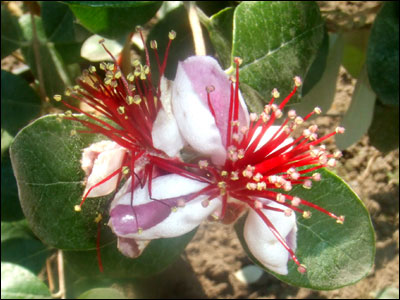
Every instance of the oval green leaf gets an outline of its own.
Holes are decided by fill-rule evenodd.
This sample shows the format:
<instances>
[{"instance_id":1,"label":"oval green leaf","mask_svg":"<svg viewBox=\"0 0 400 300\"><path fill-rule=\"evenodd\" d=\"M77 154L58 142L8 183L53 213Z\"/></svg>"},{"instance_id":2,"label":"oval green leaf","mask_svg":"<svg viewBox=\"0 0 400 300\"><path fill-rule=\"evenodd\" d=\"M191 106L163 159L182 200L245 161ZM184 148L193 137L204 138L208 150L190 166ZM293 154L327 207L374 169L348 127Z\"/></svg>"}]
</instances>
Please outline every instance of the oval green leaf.
<instances>
[{"instance_id":1,"label":"oval green leaf","mask_svg":"<svg viewBox=\"0 0 400 300\"><path fill-rule=\"evenodd\" d=\"M1 128L6 130L10 134L14 136L18 131L30 121L37 117L39 114L41 106L40 98L38 96L25 80L20 77L8 72L1 70Z\"/></svg>"},{"instance_id":2,"label":"oval green leaf","mask_svg":"<svg viewBox=\"0 0 400 300\"><path fill-rule=\"evenodd\" d=\"M399 109L388 106L383 105L378 98L375 104L373 119L372 123L368 131L368 134L370 139L370 143L380 151L384 153L387 153L398 148L399 146Z\"/></svg>"},{"instance_id":3,"label":"oval green leaf","mask_svg":"<svg viewBox=\"0 0 400 300\"><path fill-rule=\"evenodd\" d=\"M384 105L399 105L399 87L398 83L399 79L399 4L396 0L392 2L386 2L377 16L371 31L367 53L367 65L369 80L372 88L376 93Z\"/></svg>"},{"instance_id":4,"label":"oval green leaf","mask_svg":"<svg viewBox=\"0 0 400 300\"><path fill-rule=\"evenodd\" d=\"M97 226L94 221L97 212L101 209L104 199L92 198L85 202L85 206L81 213L75 213L74 205L79 204L84 188L82 184L84 176L80 166L81 150L96 140L96 135L78 135L74 132L85 129L76 122L69 121L55 115L51 115L40 118L19 132L10 148L11 159L15 176L17 180L20 199L23 211L34 233L45 243L51 246L62 249L85 249L94 248Z\"/></svg>"},{"instance_id":5,"label":"oval green leaf","mask_svg":"<svg viewBox=\"0 0 400 300\"><path fill-rule=\"evenodd\" d=\"M162 4L162 1L154 1L142 2L130 1L120 4L112 2L104 3L100 1L88 1L78 2L72 1L69 2L70 8L81 23L85 27L92 32L108 38L122 38L129 33L134 31L137 25L142 25L152 18Z\"/></svg>"},{"instance_id":6,"label":"oval green leaf","mask_svg":"<svg viewBox=\"0 0 400 300\"><path fill-rule=\"evenodd\" d=\"M127 299L120 291L114 288L96 288L85 292L76 298L78 299Z\"/></svg>"},{"instance_id":7,"label":"oval green leaf","mask_svg":"<svg viewBox=\"0 0 400 300\"><path fill-rule=\"evenodd\" d=\"M1 262L1 299L49 299L51 298L49 289L47 287L41 280L32 273L24 268L14 264L10 263L5 263Z\"/></svg>"},{"instance_id":8,"label":"oval green leaf","mask_svg":"<svg viewBox=\"0 0 400 300\"><path fill-rule=\"evenodd\" d=\"M252 2L242 2L235 10L234 16L232 57L239 57L243 59L240 71L241 81L255 89L264 97L270 98L270 93L273 88L278 88L282 96L289 94L293 87L293 77L297 75L304 78L323 40L324 32L324 23L321 17L318 6L315 2L279 2L256 1Z\"/></svg>"},{"instance_id":9,"label":"oval green leaf","mask_svg":"<svg viewBox=\"0 0 400 300\"><path fill-rule=\"evenodd\" d=\"M361 72L360 77L357 81L350 106L343 118L341 124L346 130L344 134L336 135L335 138L338 148L342 150L347 148L361 139L363 135L367 132L372 122L374 111L376 97L375 93L371 89L368 81L368 77L365 66Z\"/></svg>"},{"instance_id":10,"label":"oval green leaf","mask_svg":"<svg viewBox=\"0 0 400 300\"><path fill-rule=\"evenodd\" d=\"M320 290L331 290L355 283L367 275L371 268L374 261L375 251L375 243L374 232L369 214L362 202L346 183L329 171L322 169L320 172L322 176L322 181L313 183L313 187L309 191L297 185L289 194L295 195L303 199L307 200L336 214L345 216L344 224L337 224L334 219L314 210L311 219L305 219L300 215L296 216L298 226L296 255L302 264L306 265L308 271L304 274L297 272L297 266L291 259L288 264L288 275L279 275L263 267L250 253L244 241L243 234L244 217L236 224L235 229L244 248L251 259L266 270L281 280L292 285ZM269 230L266 226L265 230Z\"/></svg>"}]
</instances>

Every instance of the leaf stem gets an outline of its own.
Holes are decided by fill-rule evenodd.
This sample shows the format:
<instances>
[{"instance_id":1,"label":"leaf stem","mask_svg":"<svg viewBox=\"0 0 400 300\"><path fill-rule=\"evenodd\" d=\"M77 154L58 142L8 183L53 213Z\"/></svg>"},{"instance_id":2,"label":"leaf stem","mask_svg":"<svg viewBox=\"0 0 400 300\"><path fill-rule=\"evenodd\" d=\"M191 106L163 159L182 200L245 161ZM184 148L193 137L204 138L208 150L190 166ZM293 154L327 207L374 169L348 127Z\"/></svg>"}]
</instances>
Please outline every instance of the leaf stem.
<instances>
[{"instance_id":1,"label":"leaf stem","mask_svg":"<svg viewBox=\"0 0 400 300\"><path fill-rule=\"evenodd\" d=\"M195 54L198 55L206 55L206 50L205 46L204 39L200 23L197 13L195 1L189 1L184 3L187 10L190 24L193 36L195 50Z\"/></svg>"},{"instance_id":2,"label":"leaf stem","mask_svg":"<svg viewBox=\"0 0 400 300\"><path fill-rule=\"evenodd\" d=\"M34 17L34 9L32 5L29 5L31 19L32 29L32 43L36 66L38 78L39 83L38 84L40 97L42 101L46 101L46 92L44 86L44 82L42 69L41 67L40 56L39 41L37 35L36 25Z\"/></svg>"}]
</instances>

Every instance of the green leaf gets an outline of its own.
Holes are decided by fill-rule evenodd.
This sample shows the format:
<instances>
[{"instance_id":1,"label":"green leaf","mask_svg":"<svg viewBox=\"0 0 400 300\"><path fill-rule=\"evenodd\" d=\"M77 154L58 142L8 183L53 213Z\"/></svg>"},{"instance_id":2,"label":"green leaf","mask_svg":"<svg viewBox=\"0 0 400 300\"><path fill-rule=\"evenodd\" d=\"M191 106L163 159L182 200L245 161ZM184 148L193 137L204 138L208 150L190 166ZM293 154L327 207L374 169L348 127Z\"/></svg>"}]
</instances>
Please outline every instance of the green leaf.
<instances>
[{"instance_id":1,"label":"green leaf","mask_svg":"<svg viewBox=\"0 0 400 300\"><path fill-rule=\"evenodd\" d=\"M214 47L217 53L217 55L222 66L225 69L229 67L231 63L232 41L233 20L234 12L234 8L230 7L222 10L214 15L210 19L205 15L200 19L207 30L209 34L210 40Z\"/></svg>"},{"instance_id":2,"label":"green leaf","mask_svg":"<svg viewBox=\"0 0 400 300\"><path fill-rule=\"evenodd\" d=\"M342 64L346 69L354 78L358 78L365 63L368 43L369 38L370 34L370 29L363 28L346 32L342 34L344 40L343 59Z\"/></svg>"},{"instance_id":3,"label":"green leaf","mask_svg":"<svg viewBox=\"0 0 400 300\"><path fill-rule=\"evenodd\" d=\"M90 7L115 8L134 7L140 7L150 5L155 1L63 1L63 2L68 4L72 4Z\"/></svg>"},{"instance_id":4,"label":"green leaf","mask_svg":"<svg viewBox=\"0 0 400 300\"><path fill-rule=\"evenodd\" d=\"M19 132L11 146L10 151L14 173L17 180L20 199L24 213L35 235L48 245L63 249L94 249L97 226L94 221L97 211L101 211L105 199L92 198L87 200L81 213L75 213L74 205L79 204L84 188L82 184L84 175L80 166L81 150L100 138L96 135L72 134L76 131L85 129L76 122L70 121L54 115L40 118Z\"/></svg>"},{"instance_id":5,"label":"green leaf","mask_svg":"<svg viewBox=\"0 0 400 300\"><path fill-rule=\"evenodd\" d=\"M120 38L134 31L135 27L138 25L142 25L152 18L162 4L162 1L145 1L109 2L83 1L79 2L71 1L65 1L73 12L82 25L92 32L108 38Z\"/></svg>"},{"instance_id":6,"label":"green leaf","mask_svg":"<svg viewBox=\"0 0 400 300\"><path fill-rule=\"evenodd\" d=\"M80 295L77 299L127 299L121 292L114 288L96 288L85 292Z\"/></svg>"},{"instance_id":7,"label":"green leaf","mask_svg":"<svg viewBox=\"0 0 400 300\"><path fill-rule=\"evenodd\" d=\"M293 107L298 115L304 116L311 112L316 107L320 107L323 112L328 111L332 104L336 91L336 84L340 66L343 48L343 42L342 37L332 33L329 37L330 41L329 43L330 47L326 67L321 78L315 86L303 97L302 102L297 104ZM314 118L315 116L310 117Z\"/></svg>"},{"instance_id":8,"label":"green leaf","mask_svg":"<svg viewBox=\"0 0 400 300\"><path fill-rule=\"evenodd\" d=\"M373 120L368 132L370 143L380 151L386 153L398 148L399 146L399 112L398 108L382 105L379 98L376 102L374 111Z\"/></svg>"},{"instance_id":9,"label":"green leaf","mask_svg":"<svg viewBox=\"0 0 400 300\"><path fill-rule=\"evenodd\" d=\"M46 260L49 252L46 246L39 241L35 239L31 238L13 238L5 241L1 243L1 261L14 263L24 267L36 274L37 274L42 270L45 265Z\"/></svg>"},{"instance_id":10,"label":"green leaf","mask_svg":"<svg viewBox=\"0 0 400 300\"><path fill-rule=\"evenodd\" d=\"M74 15L68 5L59 2L49 1L43 1L41 7L41 14L44 30L49 41L54 43L57 50L67 64L79 62L83 60L80 56L80 50L83 41L92 34L79 24L77 23Z\"/></svg>"},{"instance_id":11,"label":"green leaf","mask_svg":"<svg viewBox=\"0 0 400 300\"><path fill-rule=\"evenodd\" d=\"M342 150L347 148L359 140L368 130L372 122L376 96L369 86L368 77L365 66L364 67L357 82L353 95L350 106L343 118L341 124L346 130L344 134L336 135L335 138L337 147Z\"/></svg>"},{"instance_id":12,"label":"green leaf","mask_svg":"<svg viewBox=\"0 0 400 300\"><path fill-rule=\"evenodd\" d=\"M6 152L11 144L13 140L13 136L10 135L6 129L1 128L1 159L3 159L3 156Z\"/></svg>"},{"instance_id":13,"label":"green leaf","mask_svg":"<svg viewBox=\"0 0 400 300\"><path fill-rule=\"evenodd\" d=\"M18 194L17 183L12 169L10 157L8 150L1 161L1 221L14 221L22 219L24 216L21 207Z\"/></svg>"},{"instance_id":14,"label":"green leaf","mask_svg":"<svg viewBox=\"0 0 400 300\"><path fill-rule=\"evenodd\" d=\"M56 94L62 94L66 86L71 86L71 81L69 77L63 60L55 47L54 43L48 41L42 23L41 18L34 16L38 41L37 44L38 48L39 64L35 56L35 48L33 40L33 35L31 17L30 15L23 15L19 20L25 39L27 42L21 49L26 60L36 79L39 79L39 74L38 65L40 68L42 73L43 79L40 83L44 86L47 95L50 99Z\"/></svg>"},{"instance_id":15,"label":"green leaf","mask_svg":"<svg viewBox=\"0 0 400 300\"><path fill-rule=\"evenodd\" d=\"M1 6L1 57L2 59L20 47L23 40L21 30L18 23L17 18L11 15L3 3Z\"/></svg>"},{"instance_id":16,"label":"green leaf","mask_svg":"<svg viewBox=\"0 0 400 300\"><path fill-rule=\"evenodd\" d=\"M37 277L32 273L24 268L14 264L10 263L5 263L1 262L1 299L35 299L33 298L41 299L50 299L50 292L46 285Z\"/></svg>"},{"instance_id":17,"label":"green leaf","mask_svg":"<svg viewBox=\"0 0 400 300\"><path fill-rule=\"evenodd\" d=\"M3 242L10 239L19 238L34 238L34 236L28 225L28 224L25 218L23 220L15 222L1 222L1 242Z\"/></svg>"},{"instance_id":18,"label":"green leaf","mask_svg":"<svg viewBox=\"0 0 400 300\"><path fill-rule=\"evenodd\" d=\"M294 195L311 202L337 215L345 215L345 224L337 224L334 219L320 212L314 210L311 218L305 220L301 215L297 215L297 222L298 226L296 255L302 264L306 265L308 271L303 275L297 271L297 266L291 259L288 263L288 275L279 275L263 267L250 253L244 241L243 234L244 217L239 221L235 227L242 244L250 258L256 263L281 280L292 285L320 290L331 290L355 283L367 275L371 268L374 261L375 249L374 232L368 212L362 202L346 183L329 171L323 169L319 171L322 176L322 181L313 183L312 189L307 190L300 186L296 186L289 194ZM266 225L265 230L269 230Z\"/></svg>"},{"instance_id":19,"label":"green leaf","mask_svg":"<svg viewBox=\"0 0 400 300\"><path fill-rule=\"evenodd\" d=\"M10 134L14 136L18 131L30 121L38 116L40 111L40 100L36 93L32 89L25 80L11 73L1 70L1 128L5 130Z\"/></svg>"},{"instance_id":20,"label":"green leaf","mask_svg":"<svg viewBox=\"0 0 400 300\"><path fill-rule=\"evenodd\" d=\"M272 88L278 88L282 96L288 95L293 88L293 77L297 75L304 78L323 40L324 30L324 25L316 2L263 2L242 2L236 9L234 15L232 61L234 56L244 59L240 69L241 82L247 84L259 92L268 102Z\"/></svg>"},{"instance_id":21,"label":"green leaf","mask_svg":"<svg viewBox=\"0 0 400 300\"><path fill-rule=\"evenodd\" d=\"M394 1L385 3L376 18L371 31L367 54L367 65L369 80L372 88L376 93L384 105L399 105L399 22L399 6L398 2Z\"/></svg>"},{"instance_id":22,"label":"green leaf","mask_svg":"<svg viewBox=\"0 0 400 300\"><path fill-rule=\"evenodd\" d=\"M319 82L323 74L327 64L327 58L330 48L330 37L327 31L325 29L324 34L324 38L320 48L317 53L315 58L307 73L303 83L302 94L305 95Z\"/></svg>"},{"instance_id":23,"label":"green leaf","mask_svg":"<svg viewBox=\"0 0 400 300\"><path fill-rule=\"evenodd\" d=\"M101 247L101 258L104 269L104 273L100 273L98 264L97 255L95 250L87 251L65 251L64 255L69 268L78 276L83 276L93 278L143 278L152 276L162 271L175 261L183 251L194 235L197 229L196 229L182 236L171 238L158 239L152 240L140 256L136 259L132 259L124 256L119 252L114 236L114 241ZM104 235L111 235L110 230L102 230L102 241Z\"/></svg>"}]
</instances>

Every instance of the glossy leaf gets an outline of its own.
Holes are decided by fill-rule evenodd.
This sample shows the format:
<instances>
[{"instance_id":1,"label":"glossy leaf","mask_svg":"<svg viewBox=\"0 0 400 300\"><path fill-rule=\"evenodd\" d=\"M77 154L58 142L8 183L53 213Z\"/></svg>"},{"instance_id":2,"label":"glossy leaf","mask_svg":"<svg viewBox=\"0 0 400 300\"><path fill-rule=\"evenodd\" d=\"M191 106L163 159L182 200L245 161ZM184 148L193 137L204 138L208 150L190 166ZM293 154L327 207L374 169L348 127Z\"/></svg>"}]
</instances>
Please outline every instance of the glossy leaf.
<instances>
[{"instance_id":1,"label":"glossy leaf","mask_svg":"<svg viewBox=\"0 0 400 300\"><path fill-rule=\"evenodd\" d=\"M88 31L77 22L74 15L68 5L59 2L51 1L43 1L41 7L41 14L44 30L49 41L54 43L55 47L62 57L66 64L81 62L80 51L82 42L92 34Z\"/></svg>"},{"instance_id":2,"label":"glossy leaf","mask_svg":"<svg viewBox=\"0 0 400 300\"><path fill-rule=\"evenodd\" d=\"M81 52L81 56L86 59L93 62L97 62L106 61L110 59L109 54L105 51L103 47L99 42L102 38L104 41L103 45L116 57L121 51L124 46L114 40L108 39L104 39L98 35L91 35L82 45Z\"/></svg>"},{"instance_id":3,"label":"glossy leaf","mask_svg":"<svg viewBox=\"0 0 400 300\"><path fill-rule=\"evenodd\" d=\"M162 4L162 1L151 1L143 2L129 1L121 3L108 2L84 1L80 2L70 1L68 3L71 9L82 25L92 32L108 38L120 38L134 31L137 25L142 25L152 18Z\"/></svg>"},{"instance_id":4,"label":"glossy leaf","mask_svg":"<svg viewBox=\"0 0 400 300\"><path fill-rule=\"evenodd\" d=\"M18 194L17 183L12 169L10 157L7 150L1 161L1 221L14 221L21 220L24 216L21 207Z\"/></svg>"},{"instance_id":5,"label":"glossy leaf","mask_svg":"<svg viewBox=\"0 0 400 300\"><path fill-rule=\"evenodd\" d=\"M379 99L386 105L399 105L399 87L398 83L399 79L399 3L395 1L385 3L376 18L372 29L367 52L367 65L369 80L372 88L376 93Z\"/></svg>"},{"instance_id":6,"label":"glossy leaf","mask_svg":"<svg viewBox=\"0 0 400 300\"><path fill-rule=\"evenodd\" d=\"M242 2L235 10L234 16L232 57L239 57L243 59L240 69L241 82L247 84L259 92L268 102L272 88L278 88L282 96L289 94L293 87L293 77L297 75L304 78L323 40L324 30L324 25L316 2L268 2Z\"/></svg>"},{"instance_id":7,"label":"glossy leaf","mask_svg":"<svg viewBox=\"0 0 400 300\"><path fill-rule=\"evenodd\" d=\"M369 85L367 71L366 73L366 68L364 68L357 82L353 95L350 106L343 118L341 124L346 130L344 134L336 135L335 138L338 148L342 150L347 148L362 138L362 137L368 130L372 122L374 111L376 95L371 89Z\"/></svg>"},{"instance_id":8,"label":"glossy leaf","mask_svg":"<svg viewBox=\"0 0 400 300\"><path fill-rule=\"evenodd\" d=\"M11 239L18 238L34 238L34 236L28 225L28 224L25 218L23 220L15 222L1 222L1 242Z\"/></svg>"},{"instance_id":9,"label":"glossy leaf","mask_svg":"<svg viewBox=\"0 0 400 300\"><path fill-rule=\"evenodd\" d=\"M47 287L41 280L32 273L24 268L14 264L10 263L5 263L1 262L1 298L4 299L49 299L51 298L49 289Z\"/></svg>"},{"instance_id":10,"label":"glossy leaf","mask_svg":"<svg viewBox=\"0 0 400 300\"><path fill-rule=\"evenodd\" d=\"M343 59L342 64L346 69L354 78L358 78L363 67L365 63L368 43L369 38L371 30L367 28L358 29L346 32L342 35L344 40Z\"/></svg>"},{"instance_id":11,"label":"glossy leaf","mask_svg":"<svg viewBox=\"0 0 400 300\"><path fill-rule=\"evenodd\" d=\"M301 215L297 215L297 222L298 226L296 255L302 264L306 265L308 271L304 274L297 272L297 266L291 259L288 263L289 274L285 276L277 274L265 268L269 272L286 283L297 286L321 290L327 290L336 289L357 282L368 274L374 261L375 249L374 232L368 212L364 205L354 192L337 176L326 170L321 170L322 180L314 183L311 189L307 190L300 186L296 186L289 194L295 195L322 207L336 214L345 216L344 224L337 224L334 219L320 212L312 210L312 218L304 219ZM251 259L256 263L261 266L248 250L243 238L244 217L235 227L244 248ZM269 230L266 225L265 230Z\"/></svg>"},{"instance_id":12,"label":"glossy leaf","mask_svg":"<svg viewBox=\"0 0 400 300\"><path fill-rule=\"evenodd\" d=\"M24 79L11 73L1 70L1 128L6 130L10 134L14 136L18 131L30 121L38 116L40 111L40 99L34 91Z\"/></svg>"},{"instance_id":13,"label":"glossy leaf","mask_svg":"<svg viewBox=\"0 0 400 300\"><path fill-rule=\"evenodd\" d=\"M19 26L18 21L16 17L11 15L3 3L1 6L1 57L2 59L20 47L23 40L21 30Z\"/></svg>"},{"instance_id":14,"label":"glossy leaf","mask_svg":"<svg viewBox=\"0 0 400 300\"><path fill-rule=\"evenodd\" d=\"M374 111L373 120L368 132L370 143L380 151L386 153L398 148L399 146L399 109L388 106L383 105L378 99L376 102Z\"/></svg>"},{"instance_id":15,"label":"glossy leaf","mask_svg":"<svg viewBox=\"0 0 400 300\"><path fill-rule=\"evenodd\" d=\"M13 238L5 241L1 243L1 262L8 262L17 264L27 269L36 274L40 274L39 273L45 265L46 260L49 252L46 246L42 243L36 239L32 238Z\"/></svg>"},{"instance_id":16,"label":"glossy leaf","mask_svg":"<svg viewBox=\"0 0 400 300\"><path fill-rule=\"evenodd\" d=\"M114 288L96 288L85 292L76 298L78 299L127 299L120 291Z\"/></svg>"},{"instance_id":17,"label":"glossy leaf","mask_svg":"<svg viewBox=\"0 0 400 300\"><path fill-rule=\"evenodd\" d=\"M25 215L34 233L46 244L63 249L85 249L94 248L97 226L93 220L96 216L96 212L101 208L102 201L97 199L89 199L81 213L75 213L74 205L79 204L84 188L82 184L84 174L80 167L81 149L94 142L96 135L74 135L74 130L84 129L75 122L69 121L55 115L42 117L23 129L15 138L10 150L14 173L17 180L21 204Z\"/></svg>"}]
</instances>

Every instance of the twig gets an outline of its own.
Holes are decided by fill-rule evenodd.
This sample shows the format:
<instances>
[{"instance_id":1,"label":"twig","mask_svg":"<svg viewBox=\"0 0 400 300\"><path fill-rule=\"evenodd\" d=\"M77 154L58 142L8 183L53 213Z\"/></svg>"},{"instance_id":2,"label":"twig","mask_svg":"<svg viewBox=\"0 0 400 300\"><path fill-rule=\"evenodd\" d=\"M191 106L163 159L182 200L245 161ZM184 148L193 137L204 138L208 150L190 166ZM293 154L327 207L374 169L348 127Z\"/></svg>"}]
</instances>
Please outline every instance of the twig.
<instances>
[{"instance_id":1,"label":"twig","mask_svg":"<svg viewBox=\"0 0 400 300\"><path fill-rule=\"evenodd\" d=\"M368 175L368 174L370 171L371 167L373 164L375 160L379 155L379 152L375 152L375 153L369 160L367 164L367 166L363 173L362 174L359 181L364 181Z\"/></svg>"},{"instance_id":2,"label":"twig","mask_svg":"<svg viewBox=\"0 0 400 300\"><path fill-rule=\"evenodd\" d=\"M40 55L39 42L37 37L36 22L35 24L34 13L34 9L31 4L30 6L29 4L32 27L32 39L33 49L38 78L39 84L39 92L40 96L43 101L46 101L46 92L44 86L43 74L41 66Z\"/></svg>"},{"instance_id":3,"label":"twig","mask_svg":"<svg viewBox=\"0 0 400 300\"><path fill-rule=\"evenodd\" d=\"M59 289L57 292L53 292L55 288L54 283L54 281L51 263L55 258L54 256L50 257L46 262L47 274L48 275L49 289L50 289L52 298L55 298L66 299L65 279L64 270L63 254L62 250L58 250L57 255L57 259L56 261L58 273L58 279L59 283L58 285Z\"/></svg>"},{"instance_id":4,"label":"twig","mask_svg":"<svg viewBox=\"0 0 400 300\"><path fill-rule=\"evenodd\" d=\"M195 50L195 54L198 55L206 55L206 52L204 40L202 31L198 16L197 14L195 1L189 1L184 3L187 10L190 24L193 36Z\"/></svg>"}]
</instances>

